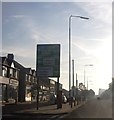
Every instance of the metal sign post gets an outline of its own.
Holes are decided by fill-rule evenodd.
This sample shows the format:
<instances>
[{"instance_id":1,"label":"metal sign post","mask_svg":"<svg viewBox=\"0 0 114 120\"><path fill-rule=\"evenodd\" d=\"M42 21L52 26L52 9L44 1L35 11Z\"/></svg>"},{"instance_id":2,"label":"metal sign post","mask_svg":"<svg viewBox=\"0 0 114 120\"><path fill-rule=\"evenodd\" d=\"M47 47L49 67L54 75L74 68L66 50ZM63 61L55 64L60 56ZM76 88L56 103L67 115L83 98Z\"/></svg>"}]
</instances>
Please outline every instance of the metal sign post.
<instances>
[{"instance_id":1,"label":"metal sign post","mask_svg":"<svg viewBox=\"0 0 114 120\"><path fill-rule=\"evenodd\" d=\"M39 108L39 77L37 77L37 111Z\"/></svg>"},{"instance_id":2,"label":"metal sign post","mask_svg":"<svg viewBox=\"0 0 114 120\"><path fill-rule=\"evenodd\" d=\"M59 88L59 76L57 79L57 109L62 108L62 92Z\"/></svg>"}]
</instances>

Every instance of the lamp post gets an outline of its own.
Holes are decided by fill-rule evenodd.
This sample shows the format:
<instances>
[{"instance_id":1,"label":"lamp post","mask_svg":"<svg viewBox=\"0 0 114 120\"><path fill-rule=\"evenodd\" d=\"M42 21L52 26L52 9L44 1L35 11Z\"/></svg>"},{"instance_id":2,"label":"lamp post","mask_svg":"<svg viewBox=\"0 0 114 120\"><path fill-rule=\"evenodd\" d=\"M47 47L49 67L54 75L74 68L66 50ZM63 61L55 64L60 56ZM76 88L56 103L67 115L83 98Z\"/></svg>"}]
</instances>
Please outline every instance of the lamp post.
<instances>
[{"instance_id":1,"label":"lamp post","mask_svg":"<svg viewBox=\"0 0 114 120\"><path fill-rule=\"evenodd\" d=\"M69 101L71 99L71 95L70 90L71 92L70 88L71 90L71 19L72 17L76 17L82 19L89 19L89 18L81 16L76 16L70 15L69 20Z\"/></svg>"},{"instance_id":2,"label":"lamp post","mask_svg":"<svg viewBox=\"0 0 114 120\"><path fill-rule=\"evenodd\" d=\"M93 66L93 64L88 64L84 65L84 86L85 84L85 67L88 66Z\"/></svg>"},{"instance_id":3,"label":"lamp post","mask_svg":"<svg viewBox=\"0 0 114 120\"><path fill-rule=\"evenodd\" d=\"M74 60L72 60L72 92L73 92L72 96L74 97Z\"/></svg>"}]
</instances>

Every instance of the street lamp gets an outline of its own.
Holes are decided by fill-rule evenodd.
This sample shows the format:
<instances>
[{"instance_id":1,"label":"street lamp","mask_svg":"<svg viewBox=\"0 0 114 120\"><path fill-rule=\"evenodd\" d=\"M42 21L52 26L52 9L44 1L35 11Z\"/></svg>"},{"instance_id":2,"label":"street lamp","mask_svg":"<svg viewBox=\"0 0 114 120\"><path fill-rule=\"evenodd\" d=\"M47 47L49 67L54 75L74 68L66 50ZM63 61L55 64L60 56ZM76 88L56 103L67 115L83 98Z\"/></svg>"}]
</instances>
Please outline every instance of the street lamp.
<instances>
[{"instance_id":1,"label":"street lamp","mask_svg":"<svg viewBox=\"0 0 114 120\"><path fill-rule=\"evenodd\" d=\"M90 85L93 85L93 81L89 80L88 81L88 76L87 79L87 90L88 90Z\"/></svg>"},{"instance_id":2,"label":"street lamp","mask_svg":"<svg viewBox=\"0 0 114 120\"><path fill-rule=\"evenodd\" d=\"M74 17L80 18L83 19L89 19L89 18L82 16L77 16L71 15L69 18L69 98L71 98L70 90L71 86L71 18Z\"/></svg>"},{"instance_id":3,"label":"street lamp","mask_svg":"<svg viewBox=\"0 0 114 120\"><path fill-rule=\"evenodd\" d=\"M93 64L88 64L84 65L84 86L85 84L85 67L88 66L93 66Z\"/></svg>"}]
</instances>

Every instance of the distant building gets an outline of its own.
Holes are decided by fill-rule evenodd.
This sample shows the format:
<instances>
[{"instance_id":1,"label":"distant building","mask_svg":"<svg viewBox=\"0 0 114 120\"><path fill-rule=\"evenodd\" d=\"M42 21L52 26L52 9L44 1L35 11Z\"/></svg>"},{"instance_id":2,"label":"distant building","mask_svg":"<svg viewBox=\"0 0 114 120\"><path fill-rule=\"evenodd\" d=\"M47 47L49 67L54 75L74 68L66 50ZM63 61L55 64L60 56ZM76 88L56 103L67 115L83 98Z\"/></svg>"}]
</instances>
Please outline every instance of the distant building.
<instances>
[{"instance_id":1,"label":"distant building","mask_svg":"<svg viewBox=\"0 0 114 120\"><path fill-rule=\"evenodd\" d=\"M99 95L101 95L106 89L99 88Z\"/></svg>"},{"instance_id":2,"label":"distant building","mask_svg":"<svg viewBox=\"0 0 114 120\"><path fill-rule=\"evenodd\" d=\"M55 80L51 79L50 79L47 77L41 77L40 79L39 77L40 87L40 101L43 100L44 102L44 98L47 102L48 101L50 100L50 96L53 95L57 95L57 82ZM59 83L59 90L62 90L62 85L63 84Z\"/></svg>"},{"instance_id":3,"label":"distant building","mask_svg":"<svg viewBox=\"0 0 114 120\"><path fill-rule=\"evenodd\" d=\"M82 84L84 83L79 83L79 89L81 90L85 90L86 89L85 85Z\"/></svg>"}]
</instances>

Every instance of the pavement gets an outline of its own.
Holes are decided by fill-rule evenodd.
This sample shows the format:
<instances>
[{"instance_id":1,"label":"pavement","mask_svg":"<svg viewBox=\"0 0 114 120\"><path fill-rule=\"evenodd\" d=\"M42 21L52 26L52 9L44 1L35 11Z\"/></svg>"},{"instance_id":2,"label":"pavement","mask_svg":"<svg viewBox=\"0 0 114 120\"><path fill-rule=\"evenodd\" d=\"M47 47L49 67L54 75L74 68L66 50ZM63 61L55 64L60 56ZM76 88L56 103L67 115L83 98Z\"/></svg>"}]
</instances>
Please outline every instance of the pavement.
<instances>
[{"instance_id":1,"label":"pavement","mask_svg":"<svg viewBox=\"0 0 114 120\"><path fill-rule=\"evenodd\" d=\"M5 114L2 116L2 120L26 120L24 119L31 120L60 120L68 115L74 110L75 110L81 106L85 104L85 102L81 102L79 105L75 105L74 107L74 103L71 109L71 105L68 104L70 103L62 104L62 108L58 109L57 110L57 105L52 105L39 107L38 111L36 107L29 109L25 109L13 112L12 114Z\"/></svg>"},{"instance_id":2,"label":"pavement","mask_svg":"<svg viewBox=\"0 0 114 120\"><path fill-rule=\"evenodd\" d=\"M68 104L70 103L62 104L62 108L57 109L57 105L53 105L40 107L37 111L37 108L28 109L24 110L16 111L15 114L27 114L25 115L30 114L28 115L33 114L31 115L35 114L39 114L44 115L42 114L47 115L55 115L60 114L58 115L63 114L67 114L71 112L77 108L83 105L84 104L86 103L83 102L78 105L73 106L75 105L73 105L71 109L71 106Z\"/></svg>"}]
</instances>

